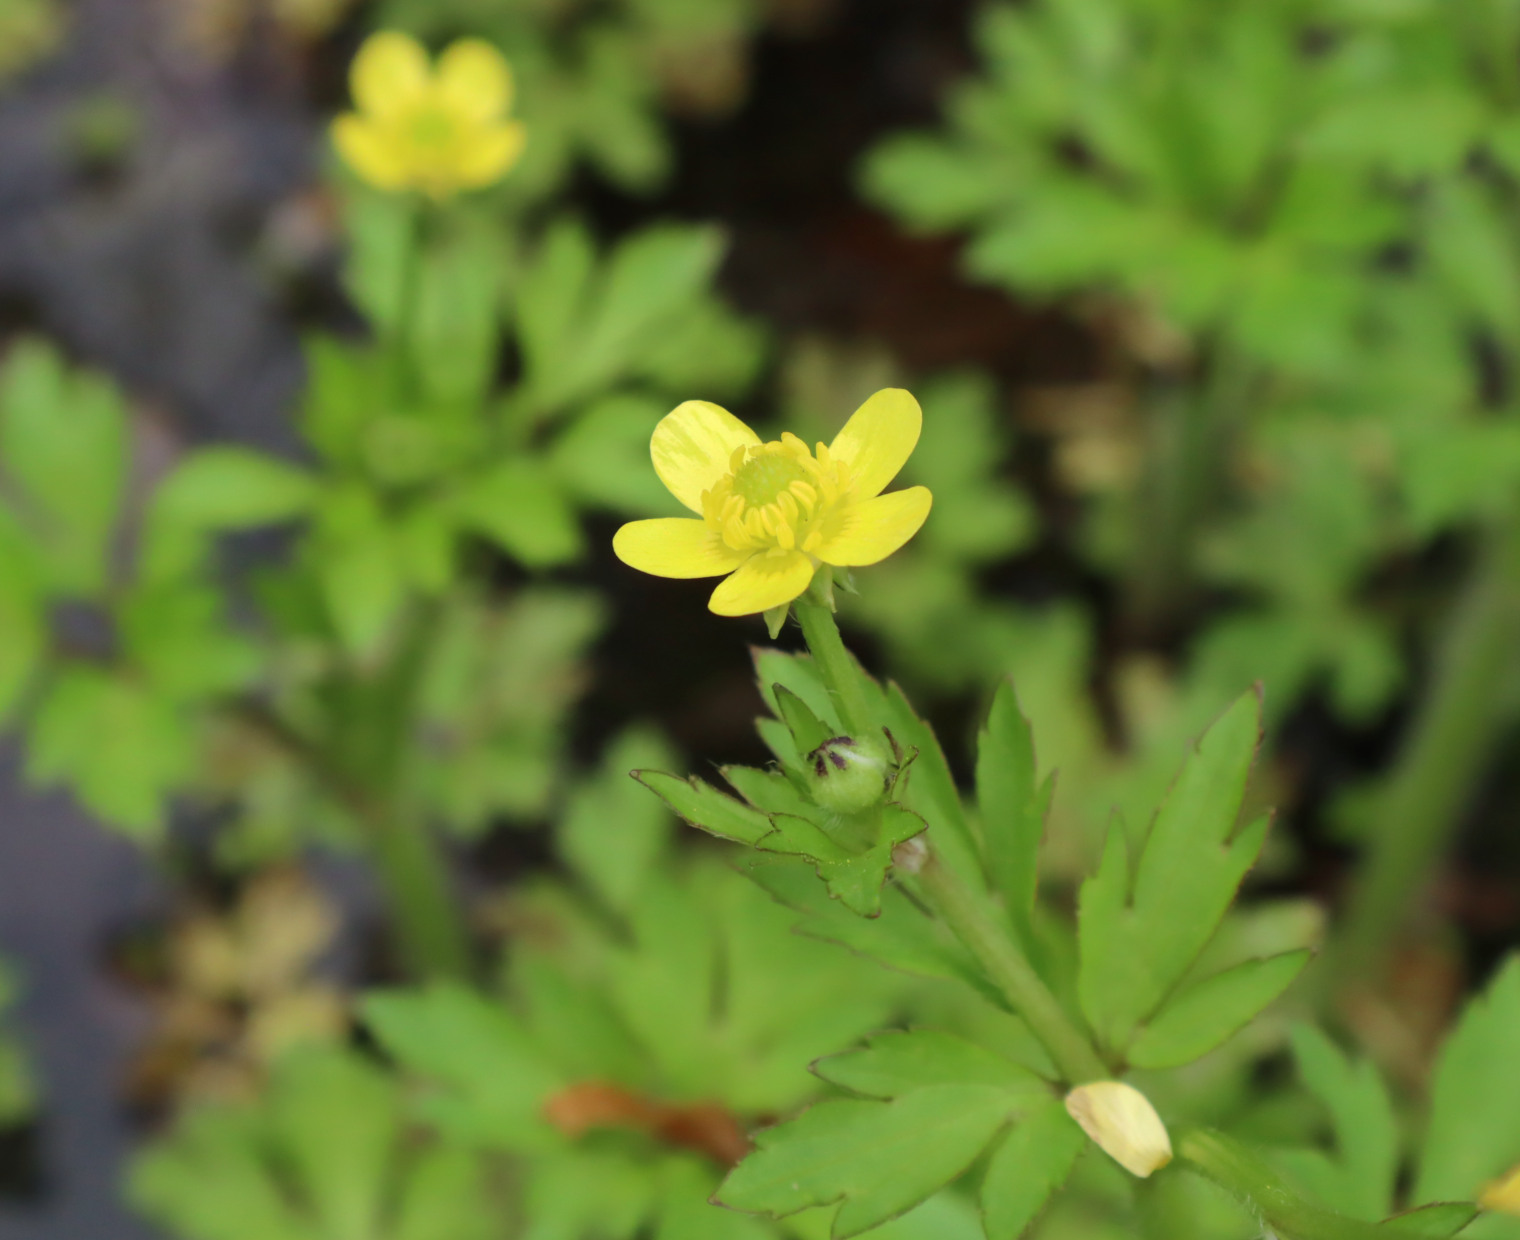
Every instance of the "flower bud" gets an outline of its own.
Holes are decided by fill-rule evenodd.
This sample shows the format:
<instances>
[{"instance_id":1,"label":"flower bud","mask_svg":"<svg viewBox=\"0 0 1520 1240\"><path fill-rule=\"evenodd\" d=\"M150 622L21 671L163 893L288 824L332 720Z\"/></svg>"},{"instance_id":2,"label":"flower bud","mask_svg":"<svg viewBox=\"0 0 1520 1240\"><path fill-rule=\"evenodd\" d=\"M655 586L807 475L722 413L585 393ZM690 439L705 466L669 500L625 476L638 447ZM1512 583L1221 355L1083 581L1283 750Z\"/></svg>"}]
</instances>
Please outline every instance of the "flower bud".
<instances>
[{"instance_id":1,"label":"flower bud","mask_svg":"<svg viewBox=\"0 0 1520 1240\"><path fill-rule=\"evenodd\" d=\"M1500 1179L1486 1185L1479 1198L1479 1203L1484 1209L1520 1216L1520 1166L1517 1166Z\"/></svg>"},{"instance_id":2,"label":"flower bud","mask_svg":"<svg viewBox=\"0 0 1520 1240\"><path fill-rule=\"evenodd\" d=\"M1168 1133L1153 1106L1141 1092L1126 1083L1115 1081L1097 1081L1080 1086L1066 1095L1065 1108L1093 1141L1123 1167L1139 1178L1146 1178L1171 1161L1173 1154Z\"/></svg>"},{"instance_id":3,"label":"flower bud","mask_svg":"<svg viewBox=\"0 0 1520 1240\"><path fill-rule=\"evenodd\" d=\"M842 814L858 813L878 805L884 800L895 765L888 751L882 744L869 740L841 736L828 739L806 756L805 775L810 794L815 802L827 809Z\"/></svg>"}]
</instances>

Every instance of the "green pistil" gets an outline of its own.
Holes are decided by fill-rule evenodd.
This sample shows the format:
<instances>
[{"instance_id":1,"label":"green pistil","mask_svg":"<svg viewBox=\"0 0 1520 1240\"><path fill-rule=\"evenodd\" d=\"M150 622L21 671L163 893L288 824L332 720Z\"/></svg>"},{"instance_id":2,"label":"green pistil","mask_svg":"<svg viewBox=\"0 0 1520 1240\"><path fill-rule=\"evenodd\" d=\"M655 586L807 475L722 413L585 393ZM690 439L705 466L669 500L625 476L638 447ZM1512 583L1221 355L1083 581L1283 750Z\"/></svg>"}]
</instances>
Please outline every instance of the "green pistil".
<instances>
[{"instance_id":1,"label":"green pistil","mask_svg":"<svg viewBox=\"0 0 1520 1240\"><path fill-rule=\"evenodd\" d=\"M793 482L806 480L806 474L801 465L788 456L773 451L752 456L742 464L734 476L733 492L742 497L750 507L761 507L775 501Z\"/></svg>"}]
</instances>

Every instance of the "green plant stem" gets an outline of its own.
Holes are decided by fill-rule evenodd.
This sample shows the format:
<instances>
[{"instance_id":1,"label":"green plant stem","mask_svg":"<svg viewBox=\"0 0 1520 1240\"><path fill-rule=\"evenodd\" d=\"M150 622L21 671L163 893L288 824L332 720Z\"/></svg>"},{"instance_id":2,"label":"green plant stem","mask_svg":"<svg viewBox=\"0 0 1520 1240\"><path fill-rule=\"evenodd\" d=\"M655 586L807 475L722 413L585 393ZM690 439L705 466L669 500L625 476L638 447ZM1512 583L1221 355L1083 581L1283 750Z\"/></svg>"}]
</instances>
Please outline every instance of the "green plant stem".
<instances>
[{"instance_id":1,"label":"green plant stem","mask_svg":"<svg viewBox=\"0 0 1520 1240\"><path fill-rule=\"evenodd\" d=\"M809 649L845 727L854 738L871 737L877 730L872 721L872 714L862 688L862 678L843 643L832 613L826 606L804 599L796 601L795 610Z\"/></svg>"},{"instance_id":2,"label":"green plant stem","mask_svg":"<svg viewBox=\"0 0 1520 1240\"><path fill-rule=\"evenodd\" d=\"M1307 1200L1290 1188L1275 1170L1251 1150L1223 1134L1206 1128L1181 1129L1173 1135L1177 1162L1226 1189L1282 1240L1385 1240L1398 1232L1336 1213Z\"/></svg>"},{"instance_id":3,"label":"green plant stem","mask_svg":"<svg viewBox=\"0 0 1520 1240\"><path fill-rule=\"evenodd\" d=\"M1254 373L1240 356L1221 343L1215 349L1208 376L1201 388L1176 391L1158 398L1153 410L1154 421L1139 505L1134 552L1130 560L1124 603L1128 622L1139 636L1153 636L1185 602L1191 578L1194 540L1220 490L1221 466L1229 433L1251 397Z\"/></svg>"},{"instance_id":4,"label":"green plant stem","mask_svg":"<svg viewBox=\"0 0 1520 1240\"><path fill-rule=\"evenodd\" d=\"M938 856L932 845L918 876L922 891L938 916L946 923L975 958L988 978L1041 1042L1065 1081L1072 1085L1107 1079L1112 1075L1087 1038L1071 1019L1010 937L1009 932L988 907L984 898Z\"/></svg>"},{"instance_id":5,"label":"green plant stem","mask_svg":"<svg viewBox=\"0 0 1520 1240\"><path fill-rule=\"evenodd\" d=\"M244 703L235 711L237 718L280 747L346 808L362 828L394 921L404 964L409 973L422 978L466 978L473 972L469 936L453 893L445 861L436 841L424 826L398 814L394 808L354 780L321 747L308 740L262 703Z\"/></svg>"},{"instance_id":6,"label":"green plant stem","mask_svg":"<svg viewBox=\"0 0 1520 1240\"><path fill-rule=\"evenodd\" d=\"M1520 651L1520 519L1513 517L1492 531L1467 586L1451 613L1425 698L1403 744L1381 801L1338 942L1331 948L1327 981L1376 977L1396 933L1440 857L1491 758L1508 706L1509 673Z\"/></svg>"}]
</instances>

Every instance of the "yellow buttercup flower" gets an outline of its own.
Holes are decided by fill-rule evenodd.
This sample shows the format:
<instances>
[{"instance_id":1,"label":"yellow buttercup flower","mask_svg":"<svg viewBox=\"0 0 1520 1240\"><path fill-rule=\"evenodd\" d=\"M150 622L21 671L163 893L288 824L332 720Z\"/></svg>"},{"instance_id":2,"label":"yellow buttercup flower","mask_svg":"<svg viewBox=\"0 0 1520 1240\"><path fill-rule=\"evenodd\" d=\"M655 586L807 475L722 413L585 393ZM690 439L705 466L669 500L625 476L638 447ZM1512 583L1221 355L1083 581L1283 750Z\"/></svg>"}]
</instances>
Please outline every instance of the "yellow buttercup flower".
<instances>
[{"instance_id":1,"label":"yellow buttercup flower","mask_svg":"<svg viewBox=\"0 0 1520 1240\"><path fill-rule=\"evenodd\" d=\"M522 123L507 118L513 95L512 73L506 61L493 45L478 39L456 40L431 66L425 49L413 38L397 32L380 32L367 39L353 62L349 79L357 111L337 116L332 127L333 142L349 167L374 186L388 190L420 189L437 198L488 185L503 177L519 159L526 137Z\"/></svg>"},{"instance_id":2,"label":"yellow buttercup flower","mask_svg":"<svg viewBox=\"0 0 1520 1240\"><path fill-rule=\"evenodd\" d=\"M930 510L932 494L922 485L887 494L881 493L905 464L919 438L923 418L917 401L905 390L885 388L859 408L829 446L819 443L814 454L795 434L764 444L746 424L715 404L688 400L662 419L652 435L651 454L657 475L674 496L701 518L645 519L625 524L614 537L614 551L626 565L654 575L681 579L725 575L708 604L716 614L739 617L788 604L806 591L819 564L846 567L870 565L895 552L919 530Z\"/></svg>"}]
</instances>

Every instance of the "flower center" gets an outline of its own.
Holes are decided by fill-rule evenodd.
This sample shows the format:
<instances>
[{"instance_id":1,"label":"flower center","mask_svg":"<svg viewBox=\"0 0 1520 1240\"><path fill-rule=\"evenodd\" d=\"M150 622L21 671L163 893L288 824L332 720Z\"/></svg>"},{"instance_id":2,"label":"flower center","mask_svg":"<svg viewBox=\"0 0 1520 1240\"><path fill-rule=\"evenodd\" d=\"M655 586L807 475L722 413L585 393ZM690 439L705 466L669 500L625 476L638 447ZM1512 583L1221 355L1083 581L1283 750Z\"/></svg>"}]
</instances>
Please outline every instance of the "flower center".
<instances>
[{"instance_id":1,"label":"flower center","mask_svg":"<svg viewBox=\"0 0 1520 1240\"><path fill-rule=\"evenodd\" d=\"M844 462L831 459L826 446L819 444L816 459L800 439L787 432L780 441L737 448L730 459L729 473L702 495L703 516L710 529L720 534L727 546L740 551L814 552L823 542L823 523L850 485L849 471Z\"/></svg>"},{"instance_id":2,"label":"flower center","mask_svg":"<svg viewBox=\"0 0 1520 1240\"><path fill-rule=\"evenodd\" d=\"M808 473L804 466L785 450L784 446L778 443L764 445L759 449L751 449L750 458L733 471L733 492L744 499L750 507L762 507L775 501L794 482L807 481Z\"/></svg>"},{"instance_id":3,"label":"flower center","mask_svg":"<svg viewBox=\"0 0 1520 1240\"><path fill-rule=\"evenodd\" d=\"M411 140L418 147L436 149L448 146L455 138L457 130L455 119L444 109L434 106L418 108L408 120L408 133Z\"/></svg>"}]
</instances>

